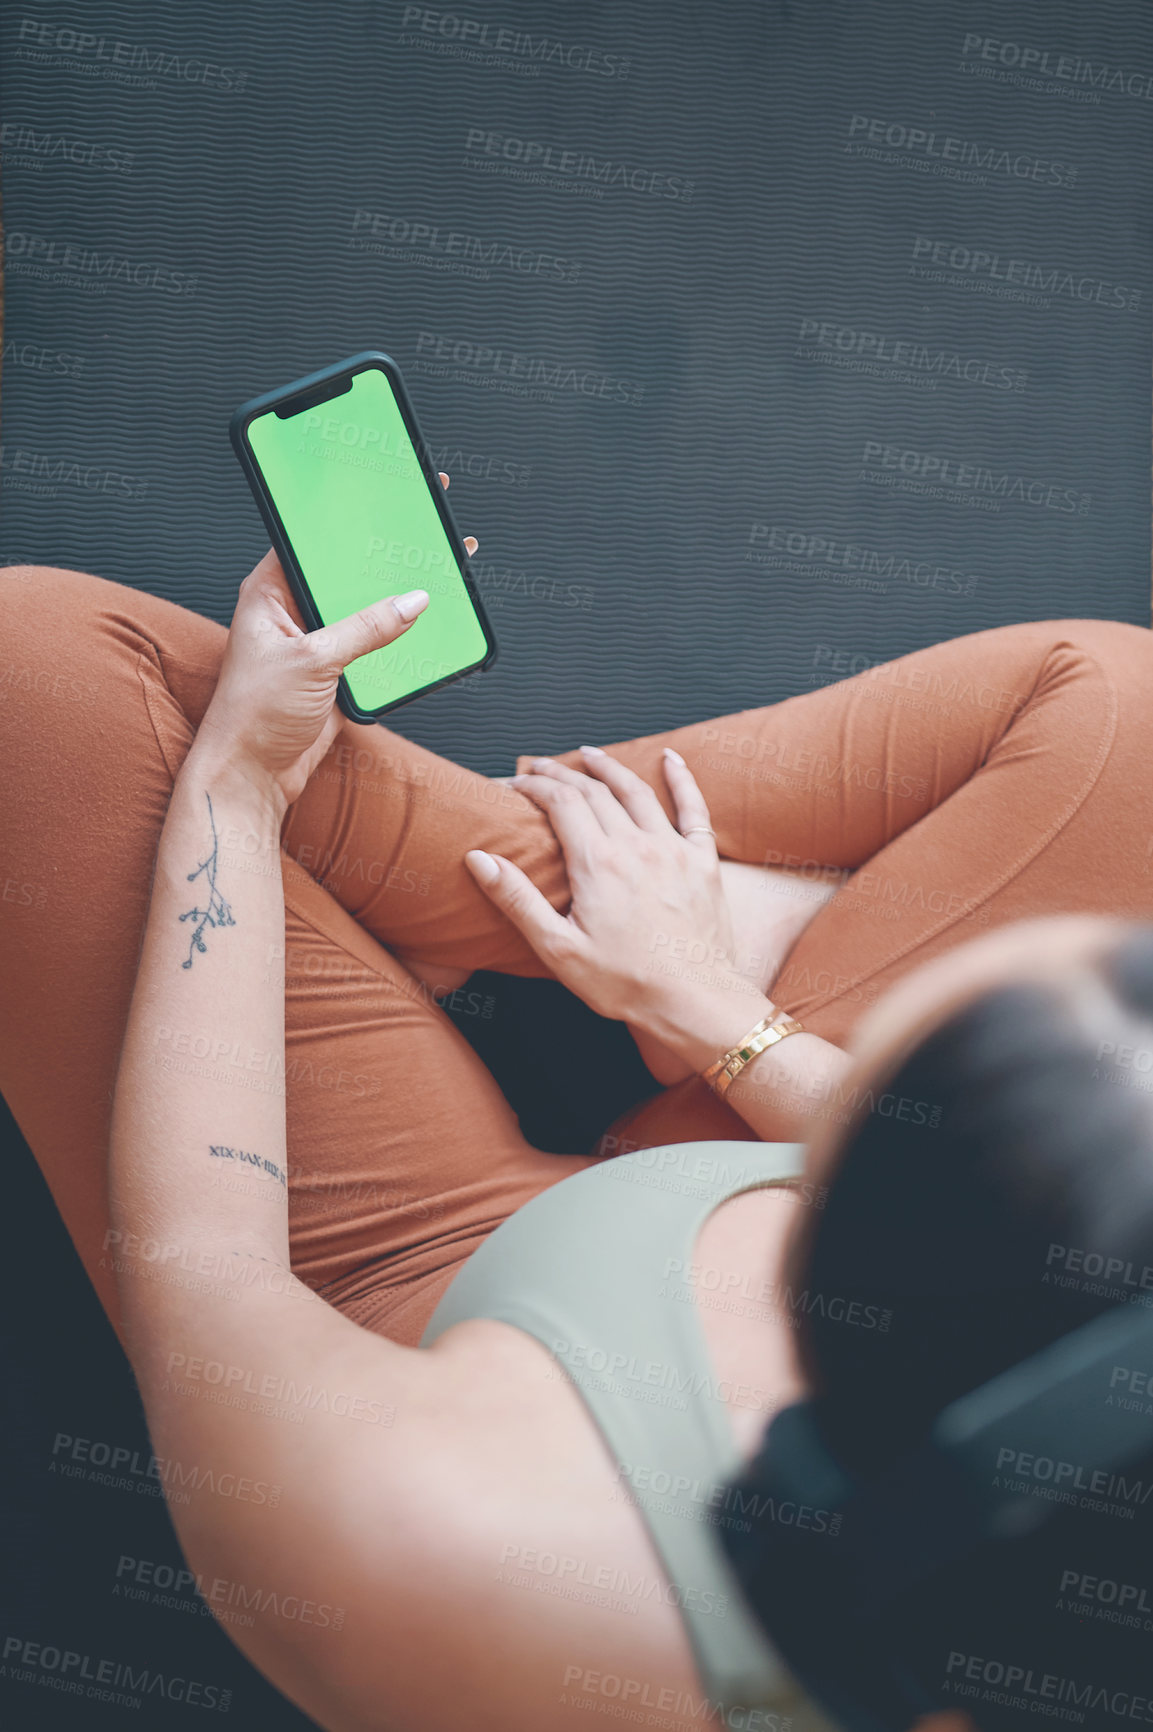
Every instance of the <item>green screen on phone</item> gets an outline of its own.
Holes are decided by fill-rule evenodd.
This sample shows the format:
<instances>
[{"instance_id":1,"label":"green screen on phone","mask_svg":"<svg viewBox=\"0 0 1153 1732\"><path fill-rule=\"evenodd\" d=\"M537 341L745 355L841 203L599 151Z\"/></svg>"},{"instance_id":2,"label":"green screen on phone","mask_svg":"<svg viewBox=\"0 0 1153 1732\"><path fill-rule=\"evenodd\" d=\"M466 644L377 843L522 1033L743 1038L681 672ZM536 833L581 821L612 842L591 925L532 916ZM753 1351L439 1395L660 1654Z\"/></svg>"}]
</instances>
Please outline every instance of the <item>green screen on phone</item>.
<instances>
[{"instance_id":1,"label":"green screen on phone","mask_svg":"<svg viewBox=\"0 0 1153 1732\"><path fill-rule=\"evenodd\" d=\"M354 374L349 391L282 419L272 408L250 420L246 436L323 624L332 623L385 596L421 588L429 593L429 605L399 640L349 663L344 675L356 704L363 710L375 710L482 662L489 647L387 374L374 365Z\"/></svg>"}]
</instances>

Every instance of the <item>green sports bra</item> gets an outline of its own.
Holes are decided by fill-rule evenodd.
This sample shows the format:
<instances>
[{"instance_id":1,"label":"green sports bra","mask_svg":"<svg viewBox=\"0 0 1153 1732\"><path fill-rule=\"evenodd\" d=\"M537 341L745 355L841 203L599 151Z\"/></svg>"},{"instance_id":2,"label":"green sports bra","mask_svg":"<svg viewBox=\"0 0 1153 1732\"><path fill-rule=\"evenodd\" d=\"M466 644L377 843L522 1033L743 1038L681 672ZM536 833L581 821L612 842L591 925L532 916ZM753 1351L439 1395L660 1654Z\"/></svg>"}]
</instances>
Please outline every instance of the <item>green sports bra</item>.
<instances>
[{"instance_id":1,"label":"green sports bra","mask_svg":"<svg viewBox=\"0 0 1153 1732\"><path fill-rule=\"evenodd\" d=\"M816 1732L830 1725L790 1676L746 1603L715 1531L742 1518L725 1484L742 1466L692 1290L685 1277L700 1226L718 1204L745 1190L788 1182L802 1175L802 1144L702 1141L643 1149L610 1158L555 1183L517 1210L474 1252L447 1288L422 1334L421 1347L461 1320L482 1317L505 1321L533 1336L549 1350L577 1388L612 1452L624 1495L641 1513L672 1584L707 1697L722 1707L769 1707Z\"/></svg>"}]
</instances>

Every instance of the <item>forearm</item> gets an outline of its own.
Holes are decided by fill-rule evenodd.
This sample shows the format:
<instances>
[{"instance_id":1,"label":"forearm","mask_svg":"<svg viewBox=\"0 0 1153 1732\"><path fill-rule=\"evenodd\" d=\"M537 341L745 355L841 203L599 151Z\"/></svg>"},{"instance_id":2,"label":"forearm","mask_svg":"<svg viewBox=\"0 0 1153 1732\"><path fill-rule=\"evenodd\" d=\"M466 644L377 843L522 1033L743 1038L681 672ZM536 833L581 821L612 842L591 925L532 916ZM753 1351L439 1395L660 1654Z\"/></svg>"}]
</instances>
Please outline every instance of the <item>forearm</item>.
<instances>
[{"instance_id":1,"label":"forearm","mask_svg":"<svg viewBox=\"0 0 1153 1732\"><path fill-rule=\"evenodd\" d=\"M109 1172L110 1250L116 1258L126 1316L143 1301L143 1283L126 1278L136 1267L202 1264L205 1253L244 1254L288 1265L284 1066L283 893L278 845L284 798L258 779L250 780L199 740L194 743L176 780L158 851L150 907L113 1101ZM235 855L225 845L230 833L243 839Z\"/></svg>"}]
</instances>

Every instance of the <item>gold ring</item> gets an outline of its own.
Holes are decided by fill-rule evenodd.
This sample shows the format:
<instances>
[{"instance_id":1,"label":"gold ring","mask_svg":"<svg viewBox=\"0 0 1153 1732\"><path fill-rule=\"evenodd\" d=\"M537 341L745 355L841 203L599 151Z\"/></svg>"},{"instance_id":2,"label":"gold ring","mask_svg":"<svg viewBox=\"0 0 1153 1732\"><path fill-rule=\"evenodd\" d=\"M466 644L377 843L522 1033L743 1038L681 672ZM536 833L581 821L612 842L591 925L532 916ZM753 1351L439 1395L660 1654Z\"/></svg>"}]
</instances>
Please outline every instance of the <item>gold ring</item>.
<instances>
[{"instance_id":1,"label":"gold ring","mask_svg":"<svg viewBox=\"0 0 1153 1732\"><path fill-rule=\"evenodd\" d=\"M689 827L680 833L685 837L695 831L706 832L716 838L716 831L710 826L706 825L698 825Z\"/></svg>"}]
</instances>

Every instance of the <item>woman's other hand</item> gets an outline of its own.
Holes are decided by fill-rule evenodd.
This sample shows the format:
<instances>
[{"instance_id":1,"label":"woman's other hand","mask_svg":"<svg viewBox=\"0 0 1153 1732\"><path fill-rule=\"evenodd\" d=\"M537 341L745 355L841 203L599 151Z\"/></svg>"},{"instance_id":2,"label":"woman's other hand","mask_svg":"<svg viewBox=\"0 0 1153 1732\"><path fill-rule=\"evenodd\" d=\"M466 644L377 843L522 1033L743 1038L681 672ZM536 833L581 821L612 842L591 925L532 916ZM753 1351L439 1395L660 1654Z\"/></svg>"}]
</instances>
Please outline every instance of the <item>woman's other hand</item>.
<instances>
[{"instance_id":1,"label":"woman's other hand","mask_svg":"<svg viewBox=\"0 0 1153 1732\"><path fill-rule=\"evenodd\" d=\"M563 850L572 899L569 912L561 917L519 867L503 857L471 849L464 858L480 885L523 934L557 978L599 1014L660 1035L685 1023L685 1003L711 998L762 1000L758 987L736 968L734 935L707 807L695 779L679 755L666 748L663 767L678 818L675 828L648 783L604 752L582 747L587 773L544 759L534 760L533 771L507 779L545 810Z\"/></svg>"}]
</instances>

